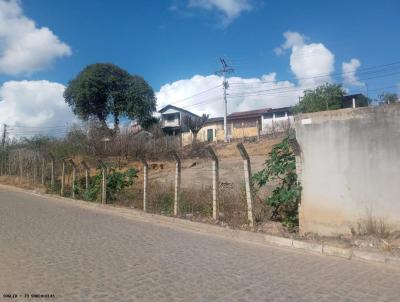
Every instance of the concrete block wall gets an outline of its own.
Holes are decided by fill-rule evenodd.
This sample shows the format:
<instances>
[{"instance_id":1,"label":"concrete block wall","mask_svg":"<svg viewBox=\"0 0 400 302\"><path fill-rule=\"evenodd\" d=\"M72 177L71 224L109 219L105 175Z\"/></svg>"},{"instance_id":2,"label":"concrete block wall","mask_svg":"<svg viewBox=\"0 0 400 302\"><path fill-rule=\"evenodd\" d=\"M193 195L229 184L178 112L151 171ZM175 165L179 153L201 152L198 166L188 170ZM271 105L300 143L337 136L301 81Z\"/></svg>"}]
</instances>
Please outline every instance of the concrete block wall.
<instances>
[{"instance_id":1,"label":"concrete block wall","mask_svg":"<svg viewBox=\"0 0 400 302\"><path fill-rule=\"evenodd\" d=\"M302 194L300 212L300 229L303 234L309 232L328 235L346 234L370 213L377 218L383 219L394 228L400 229L400 103L381 107L369 108L346 109L299 115L295 118L296 137L301 149L301 155L298 159L298 170L302 187Z\"/></svg>"}]
</instances>

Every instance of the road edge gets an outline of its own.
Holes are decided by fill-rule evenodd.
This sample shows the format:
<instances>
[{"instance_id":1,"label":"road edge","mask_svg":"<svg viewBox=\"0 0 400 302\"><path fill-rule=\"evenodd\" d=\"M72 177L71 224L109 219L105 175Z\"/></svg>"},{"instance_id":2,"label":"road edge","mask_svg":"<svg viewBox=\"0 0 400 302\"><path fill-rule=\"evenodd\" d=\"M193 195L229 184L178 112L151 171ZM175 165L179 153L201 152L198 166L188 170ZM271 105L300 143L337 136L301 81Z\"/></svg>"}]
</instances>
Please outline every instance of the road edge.
<instances>
[{"instance_id":1,"label":"road edge","mask_svg":"<svg viewBox=\"0 0 400 302\"><path fill-rule=\"evenodd\" d=\"M49 194L45 194L35 191L7 185L0 184L0 186L15 191L19 191L24 193L49 199L58 200L70 205L79 206L88 209L98 210L131 219L141 220L140 221L160 224L167 226L198 233L213 235L218 237L237 241L264 245L302 251L309 253L341 258L349 260L383 264L388 267L400 269L400 257L376 253L357 250L350 248L342 248L322 243L311 242L247 231L234 229L228 227L224 227L172 217L149 213L135 209L106 204L102 204L75 199Z\"/></svg>"}]
</instances>

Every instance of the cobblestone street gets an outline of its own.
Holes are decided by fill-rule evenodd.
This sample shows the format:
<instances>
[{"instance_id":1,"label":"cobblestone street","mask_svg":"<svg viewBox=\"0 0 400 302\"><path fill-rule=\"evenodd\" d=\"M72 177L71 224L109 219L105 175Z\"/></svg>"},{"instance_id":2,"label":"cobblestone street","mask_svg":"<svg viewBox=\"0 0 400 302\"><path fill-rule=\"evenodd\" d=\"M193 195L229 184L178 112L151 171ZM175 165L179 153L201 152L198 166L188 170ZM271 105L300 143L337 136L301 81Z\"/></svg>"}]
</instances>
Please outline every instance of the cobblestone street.
<instances>
[{"instance_id":1,"label":"cobblestone street","mask_svg":"<svg viewBox=\"0 0 400 302\"><path fill-rule=\"evenodd\" d=\"M0 301L300 301L400 301L400 272L378 265L303 253L297 251L237 242L146 222L132 220L106 213L79 207L62 200L41 197L0 187ZM56 298L6 298L6 294L54 294Z\"/></svg>"}]
</instances>

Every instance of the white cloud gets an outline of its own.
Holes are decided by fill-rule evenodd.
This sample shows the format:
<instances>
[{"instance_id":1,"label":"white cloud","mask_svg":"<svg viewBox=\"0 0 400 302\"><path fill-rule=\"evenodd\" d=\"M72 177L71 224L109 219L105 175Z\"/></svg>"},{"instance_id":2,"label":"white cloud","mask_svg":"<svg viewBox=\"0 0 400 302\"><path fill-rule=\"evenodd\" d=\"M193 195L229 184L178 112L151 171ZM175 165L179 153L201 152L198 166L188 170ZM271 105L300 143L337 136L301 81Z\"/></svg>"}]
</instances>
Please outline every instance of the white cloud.
<instances>
[{"instance_id":1,"label":"white cloud","mask_svg":"<svg viewBox=\"0 0 400 302\"><path fill-rule=\"evenodd\" d=\"M273 108L282 107L295 104L299 97L302 93L295 84L288 81L277 81L275 73L271 73L258 78L249 78L233 77L229 78L230 86L228 90L228 113L239 111L251 110L261 108ZM199 75L195 75L194 77L163 85L156 94L158 103L158 110L166 105L172 104L198 114L206 113L214 117L223 115L224 109L223 101L222 78L218 76L212 75L205 76ZM186 99L188 97L209 89L211 89L205 93L200 94L192 98Z\"/></svg>"},{"instance_id":2,"label":"white cloud","mask_svg":"<svg viewBox=\"0 0 400 302\"><path fill-rule=\"evenodd\" d=\"M41 81L9 81L0 86L0 122L9 125L11 129L15 128L12 132L16 133L25 132L30 134L35 133L36 129L47 127L49 130L37 130L37 133L47 134L48 133L61 134L63 128L50 130L50 127L66 125L76 121L75 117L71 110L65 102L63 97L63 93L65 89L64 85L57 83L43 80Z\"/></svg>"},{"instance_id":3,"label":"white cloud","mask_svg":"<svg viewBox=\"0 0 400 302\"><path fill-rule=\"evenodd\" d=\"M288 31L284 33L285 42L275 50L278 54L290 49L290 67L296 78L298 83L277 80L277 74L273 72L264 75L260 78L249 78L233 77L229 78L230 86L228 90L228 112L243 111L261 108L277 108L297 104L299 96L302 96L305 89L312 89L331 80L331 75L334 70L334 54L321 43L307 43L308 38L301 33ZM169 84L163 85L156 94L158 101L159 109L168 104L173 104L198 114L208 113L212 116L222 116L224 111L222 90L221 86L214 88L222 83L222 78L214 75L203 76L197 75L189 79L180 80ZM189 96L195 95L210 88L210 90L193 98L185 99Z\"/></svg>"},{"instance_id":4,"label":"white cloud","mask_svg":"<svg viewBox=\"0 0 400 302\"><path fill-rule=\"evenodd\" d=\"M305 42L308 38L305 36L297 32L288 31L283 34L285 41L281 46L274 49L274 50L277 55L281 55L285 53L285 50L289 49L295 46L301 46L305 44Z\"/></svg>"},{"instance_id":5,"label":"white cloud","mask_svg":"<svg viewBox=\"0 0 400 302\"><path fill-rule=\"evenodd\" d=\"M225 26L229 25L233 20L239 16L242 12L251 11L253 8L249 0L189 0L188 5L189 8L199 8L204 9L209 11L216 10L222 14L223 18L222 24Z\"/></svg>"},{"instance_id":6,"label":"white cloud","mask_svg":"<svg viewBox=\"0 0 400 302\"><path fill-rule=\"evenodd\" d=\"M352 86L363 86L366 84L362 82L361 82L357 76L356 77L356 72L359 67L361 66L361 62L358 59L354 58L348 62L344 62L342 63L342 67L343 77L345 84Z\"/></svg>"},{"instance_id":7,"label":"white cloud","mask_svg":"<svg viewBox=\"0 0 400 302\"><path fill-rule=\"evenodd\" d=\"M284 33L285 41L281 46L275 49L275 53L282 54L287 49L291 49L290 62L290 66L292 71L298 80L300 86L307 88L308 87L313 87L331 81L330 75L334 70L334 63L335 59L333 54L323 43L306 43L307 38L303 35L297 32L288 31Z\"/></svg>"},{"instance_id":8,"label":"white cloud","mask_svg":"<svg viewBox=\"0 0 400 302\"><path fill-rule=\"evenodd\" d=\"M321 43L314 43L310 44L306 44L301 46L294 46L292 49L292 53L290 57L290 65L292 70L299 82L300 86L316 86L327 82L331 82L330 74L334 72L334 61L335 59L333 53Z\"/></svg>"},{"instance_id":9,"label":"white cloud","mask_svg":"<svg viewBox=\"0 0 400 302\"><path fill-rule=\"evenodd\" d=\"M45 27L38 28L34 21L24 16L19 0L0 0L0 39L1 43L0 50L0 73L11 75L28 74L46 68L57 58L70 55L71 51L70 47L58 39L49 28Z\"/></svg>"}]
</instances>

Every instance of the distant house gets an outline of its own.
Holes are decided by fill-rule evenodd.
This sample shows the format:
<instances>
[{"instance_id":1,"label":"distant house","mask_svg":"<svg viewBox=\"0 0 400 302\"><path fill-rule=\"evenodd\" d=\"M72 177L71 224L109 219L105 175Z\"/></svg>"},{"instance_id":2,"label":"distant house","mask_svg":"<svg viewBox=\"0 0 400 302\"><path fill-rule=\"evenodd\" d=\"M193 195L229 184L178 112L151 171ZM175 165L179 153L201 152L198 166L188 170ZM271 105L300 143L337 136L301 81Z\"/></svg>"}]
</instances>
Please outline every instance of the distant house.
<instances>
[{"instance_id":1,"label":"distant house","mask_svg":"<svg viewBox=\"0 0 400 302\"><path fill-rule=\"evenodd\" d=\"M136 122L132 122L129 129L131 133L136 134L142 131L142 127L141 126L138 122L134 121Z\"/></svg>"},{"instance_id":2,"label":"distant house","mask_svg":"<svg viewBox=\"0 0 400 302\"><path fill-rule=\"evenodd\" d=\"M342 108L352 108L353 106L353 99L355 103L355 107L365 107L369 105L368 102L368 98L362 94L360 93L356 94L353 94L344 96L342 99Z\"/></svg>"},{"instance_id":3,"label":"distant house","mask_svg":"<svg viewBox=\"0 0 400 302\"><path fill-rule=\"evenodd\" d=\"M223 133L224 125L224 118L222 117L217 117L213 118L209 118L203 127L199 132L197 136L198 140L203 142L207 141L209 142L223 140L224 138L224 131Z\"/></svg>"},{"instance_id":4,"label":"distant house","mask_svg":"<svg viewBox=\"0 0 400 302\"><path fill-rule=\"evenodd\" d=\"M266 112L262 114L262 128L261 133L266 134L280 132L285 131L283 130L288 129L293 122L294 119L292 109L291 107L283 107L281 108L270 109Z\"/></svg>"},{"instance_id":5,"label":"distant house","mask_svg":"<svg viewBox=\"0 0 400 302\"><path fill-rule=\"evenodd\" d=\"M233 139L237 139L247 137L255 137L259 135L261 131L262 123L262 115L272 109L268 108L264 109L260 109L248 111L230 113L227 117L227 128L228 138ZM198 135L199 140L204 141L220 141L224 140L224 117L215 117L208 120L204 126L200 131Z\"/></svg>"},{"instance_id":6,"label":"distant house","mask_svg":"<svg viewBox=\"0 0 400 302\"><path fill-rule=\"evenodd\" d=\"M289 128L293 121L293 115L291 107L284 107L275 109L267 108L248 111L236 112L232 113L227 116L227 133L229 139L240 139L248 137L256 137L263 134L267 134L281 132ZM183 122L185 116L199 117L199 116L181 108L172 105L168 105L159 111L161 115L161 126L165 133L171 135L175 135L179 137L181 145L186 145L192 142L193 136L188 127ZM198 141L208 142L224 140L224 117L209 118L197 135Z\"/></svg>"},{"instance_id":7,"label":"distant house","mask_svg":"<svg viewBox=\"0 0 400 302\"><path fill-rule=\"evenodd\" d=\"M161 122L161 127L166 134L171 135L178 135L178 134L190 132L190 130L183 122L186 116L189 116L199 118L199 116L193 113L178 107L172 105L168 105L158 111L161 115L160 124Z\"/></svg>"},{"instance_id":8,"label":"distant house","mask_svg":"<svg viewBox=\"0 0 400 302\"><path fill-rule=\"evenodd\" d=\"M260 134L262 125L262 116L270 110L270 108L266 108L264 109L260 109L248 111L236 112L230 114L227 119L228 123L227 127L228 137L235 139L237 138L250 137L258 136Z\"/></svg>"}]
</instances>

